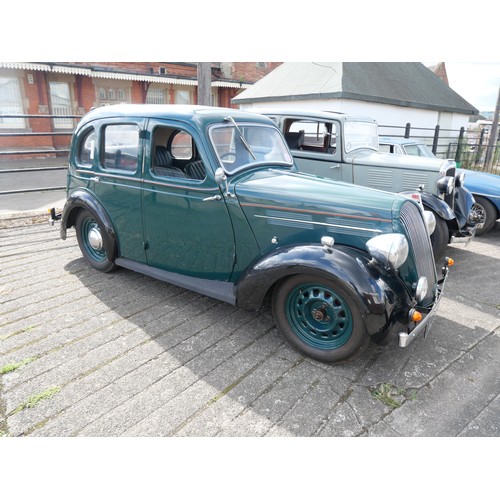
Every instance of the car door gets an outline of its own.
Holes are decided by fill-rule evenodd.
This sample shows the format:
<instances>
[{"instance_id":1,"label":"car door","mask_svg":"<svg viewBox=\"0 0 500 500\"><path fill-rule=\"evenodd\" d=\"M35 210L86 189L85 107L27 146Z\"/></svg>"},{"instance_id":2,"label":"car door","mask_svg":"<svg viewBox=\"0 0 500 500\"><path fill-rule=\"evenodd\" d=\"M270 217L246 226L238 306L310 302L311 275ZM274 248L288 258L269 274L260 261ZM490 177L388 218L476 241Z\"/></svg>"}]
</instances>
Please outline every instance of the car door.
<instances>
[{"instance_id":1,"label":"car door","mask_svg":"<svg viewBox=\"0 0 500 500\"><path fill-rule=\"evenodd\" d=\"M201 145L201 140L189 126L166 120L152 120L148 123L148 137L145 160L143 191L143 215L147 260L149 265L172 272L184 274L194 277L226 281L230 278L235 263L235 245L231 222L224 198L215 180L209 159Z\"/></svg>"},{"instance_id":2,"label":"car door","mask_svg":"<svg viewBox=\"0 0 500 500\"><path fill-rule=\"evenodd\" d=\"M310 118L284 118L282 128L286 140L289 146L297 166L300 171L336 180L342 180L342 168L340 151L337 152L337 128L335 122L327 122L323 120L317 120Z\"/></svg>"},{"instance_id":3,"label":"car door","mask_svg":"<svg viewBox=\"0 0 500 500\"><path fill-rule=\"evenodd\" d=\"M99 154L97 167L90 179L90 187L105 208L111 219L118 237L119 255L132 260L145 263L144 241L141 214L141 169L143 157L141 131L145 120L139 119L127 119L119 118L100 123L98 128L99 140Z\"/></svg>"}]
</instances>

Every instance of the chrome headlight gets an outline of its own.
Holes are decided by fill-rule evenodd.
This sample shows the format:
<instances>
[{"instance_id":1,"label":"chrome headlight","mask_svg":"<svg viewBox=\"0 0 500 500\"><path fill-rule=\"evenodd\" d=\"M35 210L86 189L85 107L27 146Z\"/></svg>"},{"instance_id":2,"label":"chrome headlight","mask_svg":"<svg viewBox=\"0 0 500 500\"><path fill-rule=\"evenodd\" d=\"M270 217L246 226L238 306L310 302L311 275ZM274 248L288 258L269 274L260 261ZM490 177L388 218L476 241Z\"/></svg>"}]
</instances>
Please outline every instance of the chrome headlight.
<instances>
[{"instance_id":1,"label":"chrome headlight","mask_svg":"<svg viewBox=\"0 0 500 500\"><path fill-rule=\"evenodd\" d=\"M455 185L458 189L458 187L462 187L464 184L465 177L465 173L463 172L459 173L458 172L455 176Z\"/></svg>"},{"instance_id":2,"label":"chrome headlight","mask_svg":"<svg viewBox=\"0 0 500 500\"><path fill-rule=\"evenodd\" d=\"M451 176L441 177L437 182L437 184L438 190L442 193L446 194L450 194L453 192L455 179Z\"/></svg>"},{"instance_id":3,"label":"chrome headlight","mask_svg":"<svg viewBox=\"0 0 500 500\"><path fill-rule=\"evenodd\" d=\"M366 246L368 251L371 256L385 267L389 267L396 270L407 260L409 250L408 243L404 235L397 233L392 233L390 234L384 234L376 236L367 241Z\"/></svg>"},{"instance_id":4,"label":"chrome headlight","mask_svg":"<svg viewBox=\"0 0 500 500\"><path fill-rule=\"evenodd\" d=\"M417 302L421 302L426 296L428 291L428 281L426 277L420 277L416 285L415 293L415 297L417 301Z\"/></svg>"},{"instance_id":5,"label":"chrome headlight","mask_svg":"<svg viewBox=\"0 0 500 500\"><path fill-rule=\"evenodd\" d=\"M426 226L429 236L434 232L436 225L436 219L434 215L435 214L430 211L426 210L423 210L423 215Z\"/></svg>"}]
</instances>

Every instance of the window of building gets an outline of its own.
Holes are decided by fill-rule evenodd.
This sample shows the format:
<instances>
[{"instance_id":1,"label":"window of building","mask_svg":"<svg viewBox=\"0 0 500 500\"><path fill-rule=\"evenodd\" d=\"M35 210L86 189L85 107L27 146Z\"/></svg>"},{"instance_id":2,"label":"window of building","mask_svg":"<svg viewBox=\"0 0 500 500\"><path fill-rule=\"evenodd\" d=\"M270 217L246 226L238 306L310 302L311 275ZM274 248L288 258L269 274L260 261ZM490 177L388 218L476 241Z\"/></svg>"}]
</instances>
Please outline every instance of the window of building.
<instances>
[{"instance_id":1,"label":"window of building","mask_svg":"<svg viewBox=\"0 0 500 500\"><path fill-rule=\"evenodd\" d=\"M165 104L165 90L161 88L149 87L146 98L146 103L149 104Z\"/></svg>"},{"instance_id":2,"label":"window of building","mask_svg":"<svg viewBox=\"0 0 500 500\"><path fill-rule=\"evenodd\" d=\"M97 87L97 97L98 105L102 106L111 104L124 103L130 103L129 93L130 95L129 89L126 84L115 84L115 82L99 82L101 86Z\"/></svg>"},{"instance_id":3,"label":"window of building","mask_svg":"<svg viewBox=\"0 0 500 500\"><path fill-rule=\"evenodd\" d=\"M19 79L14 77L0 77L0 128L25 128L25 118L2 118L1 114L22 114L23 112L22 97Z\"/></svg>"},{"instance_id":4,"label":"window of building","mask_svg":"<svg viewBox=\"0 0 500 500\"><path fill-rule=\"evenodd\" d=\"M104 128L104 143L102 163L103 167L113 169L122 170L130 172L134 172L137 168L138 164L139 144L139 129L136 125L128 124L120 124L116 125L109 125Z\"/></svg>"},{"instance_id":5,"label":"window of building","mask_svg":"<svg viewBox=\"0 0 500 500\"><path fill-rule=\"evenodd\" d=\"M175 103L178 104L189 104L191 103L191 99L189 90L175 90Z\"/></svg>"},{"instance_id":6,"label":"window of building","mask_svg":"<svg viewBox=\"0 0 500 500\"><path fill-rule=\"evenodd\" d=\"M72 111L69 82L50 81L49 84L50 99L51 105L51 113L54 115L71 115ZM73 128L73 118L53 118L54 128Z\"/></svg>"}]
</instances>

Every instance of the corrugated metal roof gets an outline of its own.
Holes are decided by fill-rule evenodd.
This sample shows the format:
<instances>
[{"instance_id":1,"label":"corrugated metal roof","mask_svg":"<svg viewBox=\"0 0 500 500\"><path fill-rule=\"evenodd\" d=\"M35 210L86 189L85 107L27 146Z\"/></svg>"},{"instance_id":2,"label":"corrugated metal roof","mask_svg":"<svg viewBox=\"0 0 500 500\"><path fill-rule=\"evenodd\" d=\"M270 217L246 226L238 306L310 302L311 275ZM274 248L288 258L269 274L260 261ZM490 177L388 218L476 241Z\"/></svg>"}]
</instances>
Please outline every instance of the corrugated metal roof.
<instances>
[{"instance_id":1,"label":"corrugated metal roof","mask_svg":"<svg viewBox=\"0 0 500 500\"><path fill-rule=\"evenodd\" d=\"M478 110L449 87L437 76L422 64L417 62L343 62L312 62L308 63L284 63L231 101L236 104L260 102L314 99L350 99L387 104L467 114L478 114Z\"/></svg>"}]
</instances>

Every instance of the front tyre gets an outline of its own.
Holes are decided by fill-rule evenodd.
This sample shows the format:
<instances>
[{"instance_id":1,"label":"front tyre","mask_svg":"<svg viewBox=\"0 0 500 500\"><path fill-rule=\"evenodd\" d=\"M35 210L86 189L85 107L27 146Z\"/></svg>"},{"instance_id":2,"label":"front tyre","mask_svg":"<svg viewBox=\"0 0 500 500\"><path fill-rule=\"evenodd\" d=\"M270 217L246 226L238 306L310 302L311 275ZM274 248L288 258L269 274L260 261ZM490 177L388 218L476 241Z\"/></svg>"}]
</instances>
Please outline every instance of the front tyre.
<instances>
[{"instance_id":1,"label":"front tyre","mask_svg":"<svg viewBox=\"0 0 500 500\"><path fill-rule=\"evenodd\" d=\"M435 231L431 234L430 238L435 261L437 262L444 254L447 246L449 242L449 230L446 221L434 212L431 212L434 214L436 221Z\"/></svg>"},{"instance_id":2,"label":"front tyre","mask_svg":"<svg viewBox=\"0 0 500 500\"><path fill-rule=\"evenodd\" d=\"M82 210L77 214L75 226L77 238L79 246L83 255L90 265L96 269L103 272L110 272L116 267L115 263L109 259L106 250L106 238L108 238L103 225L97 217L91 212L87 210Z\"/></svg>"},{"instance_id":3,"label":"front tyre","mask_svg":"<svg viewBox=\"0 0 500 500\"><path fill-rule=\"evenodd\" d=\"M295 275L278 284L273 293L272 306L273 314L278 331L293 345L308 356L320 361L331 363L350 359L360 354L367 346L369 342L369 336L352 292L341 281L310 275Z\"/></svg>"},{"instance_id":4,"label":"front tyre","mask_svg":"<svg viewBox=\"0 0 500 500\"><path fill-rule=\"evenodd\" d=\"M486 233L490 231L494 225L496 221L497 217L497 212L494 205L488 200L479 196L474 195L475 202L472 208L476 220L483 224L483 228L476 229L475 235L478 236Z\"/></svg>"}]
</instances>

